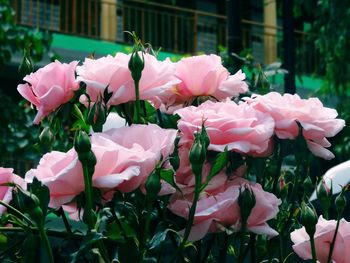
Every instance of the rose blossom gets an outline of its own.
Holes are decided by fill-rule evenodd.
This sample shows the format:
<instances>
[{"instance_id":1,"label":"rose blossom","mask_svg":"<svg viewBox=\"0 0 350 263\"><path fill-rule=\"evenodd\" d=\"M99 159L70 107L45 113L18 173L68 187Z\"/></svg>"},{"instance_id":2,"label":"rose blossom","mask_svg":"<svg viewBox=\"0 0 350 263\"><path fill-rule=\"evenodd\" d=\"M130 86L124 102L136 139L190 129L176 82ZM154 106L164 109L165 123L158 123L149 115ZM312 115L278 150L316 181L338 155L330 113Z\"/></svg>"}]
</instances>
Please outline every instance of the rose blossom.
<instances>
[{"instance_id":1,"label":"rose blossom","mask_svg":"<svg viewBox=\"0 0 350 263\"><path fill-rule=\"evenodd\" d=\"M262 112L270 114L275 121L275 134L281 139L295 139L298 135L299 130L297 122L299 122L303 129L303 135L311 152L317 156L326 159L331 159L335 157L330 151L325 148L331 146L330 142L325 138L335 136L338 132L342 130L345 125L345 121L341 119L336 119L337 115L337 111L333 109L325 107L318 98L301 99L297 94L286 94L282 95L276 92L271 92L265 95L254 95L250 98L244 98L248 103L256 109Z\"/></svg>"},{"instance_id":2,"label":"rose blossom","mask_svg":"<svg viewBox=\"0 0 350 263\"><path fill-rule=\"evenodd\" d=\"M81 164L74 149L70 149L67 153L57 151L53 151L44 155L41 159L36 169L32 169L27 172L24 179L28 182L32 182L33 178L35 177L50 189L50 201L49 206L53 208L57 208L71 201L84 190L84 178Z\"/></svg>"},{"instance_id":3,"label":"rose blossom","mask_svg":"<svg viewBox=\"0 0 350 263\"><path fill-rule=\"evenodd\" d=\"M336 220L325 220L321 215L316 226L316 231L314 236L317 260L321 263L326 263L327 261L330 248L334 236L336 225ZM348 222L344 219L341 219L334 247L332 254L332 258L333 262L340 263L345 263L349 262L350 254L350 222ZM312 259L311 247L310 243L310 239L304 227L294 230L291 234L291 239L294 244L293 249L298 256L305 260Z\"/></svg>"},{"instance_id":4,"label":"rose blossom","mask_svg":"<svg viewBox=\"0 0 350 263\"><path fill-rule=\"evenodd\" d=\"M211 96L218 100L222 100L227 98L231 98L248 91L248 86L244 81L245 75L240 69L235 75L231 75L226 68L222 66L221 58L219 56L211 54L213 55L202 55L183 58L178 62L176 64L176 71L175 76L182 81L176 87L173 91L174 95L165 103L166 107L171 106L175 106L187 102L191 102L196 96Z\"/></svg>"},{"instance_id":5,"label":"rose blossom","mask_svg":"<svg viewBox=\"0 0 350 263\"><path fill-rule=\"evenodd\" d=\"M0 200L5 203L8 204L12 199L12 193L13 187L7 186L2 184L13 183L14 183L25 189L26 187L24 180L22 178L15 174L13 174L13 169L11 168L6 168L0 167ZM0 205L0 216L6 211L6 207L2 205Z\"/></svg>"},{"instance_id":6,"label":"rose blossom","mask_svg":"<svg viewBox=\"0 0 350 263\"><path fill-rule=\"evenodd\" d=\"M258 184L254 184L240 177L236 177L219 188L212 191L207 191L202 193L198 201L194 218L193 226L190 233L189 240L194 241L202 239L208 233L224 231L225 228L231 229L238 232L241 226L240 217L240 209L238 204L239 190L243 185L248 185L254 194L256 199L256 203L249 216L247 222L247 229L258 234L265 234L269 236L274 236L279 234L269 226L266 222L276 216L278 212L278 207L281 202L271 193L263 191L262 187ZM184 218L188 218L190 208L192 204L193 194L185 195L179 193L173 196L168 207L174 214Z\"/></svg>"},{"instance_id":7,"label":"rose blossom","mask_svg":"<svg viewBox=\"0 0 350 263\"><path fill-rule=\"evenodd\" d=\"M93 187L101 189L104 193L111 192L118 190L122 192L130 192L143 185L152 171L153 171L160 160L166 161L169 155L173 151L176 134L176 130L168 129L163 129L156 125L151 124L149 125L136 125L109 130L105 133L96 133L91 136L92 150L96 157L97 162L93 176ZM57 208L72 201L75 197L84 191L84 179L82 167L75 150L72 149L66 153L55 151L45 154L42 158L37 168L29 170L25 176L27 182L31 182L35 177L48 187L50 191L50 207Z\"/></svg>"},{"instance_id":8,"label":"rose blossom","mask_svg":"<svg viewBox=\"0 0 350 263\"><path fill-rule=\"evenodd\" d=\"M55 61L33 73L24 77L24 79L27 83L18 85L17 89L20 94L34 105L38 111L33 123L37 124L46 116L55 110L61 105L68 102L74 95L74 91L78 89L79 87L75 80L75 69L78 63L77 61L74 61L69 64L58 62L60 61Z\"/></svg>"},{"instance_id":9,"label":"rose blossom","mask_svg":"<svg viewBox=\"0 0 350 263\"><path fill-rule=\"evenodd\" d=\"M194 132L200 131L203 121L211 143L207 149L222 152L226 146L229 151L232 150L241 153L255 155L269 155L271 148L270 138L273 134L274 128L274 121L268 114L262 113L245 104L237 105L235 102L228 100L224 102L215 102L207 101L197 107L191 106L175 111L181 118L178 123L178 127L183 135L182 142L188 141L193 141L194 137Z\"/></svg>"},{"instance_id":10,"label":"rose blossom","mask_svg":"<svg viewBox=\"0 0 350 263\"><path fill-rule=\"evenodd\" d=\"M160 160L166 161L173 150L177 131L172 129L163 129L158 126L153 124L147 125L133 125L129 127L124 127L116 129L112 129L104 133L96 133L92 135L92 149L97 158L97 162L93 179L93 186L101 189L105 192L118 190L122 192L131 192L145 183L149 175L153 171Z\"/></svg>"},{"instance_id":11,"label":"rose blossom","mask_svg":"<svg viewBox=\"0 0 350 263\"><path fill-rule=\"evenodd\" d=\"M92 101L96 101L98 96L102 95L104 90L108 85L108 91L113 93L108 105L116 105L135 100L135 91L134 82L128 67L130 56L123 53L117 53L114 57L109 55L98 59L92 59L86 58L82 66L77 66L77 80L86 83L87 87L87 91ZM160 100L170 92L170 89L180 81L174 77L175 69L175 65L168 59L163 61L159 61L153 56L149 54L143 54L144 60L144 67L139 85L140 93L140 99L145 100L149 100L158 107L160 104ZM82 101L87 100L82 97Z\"/></svg>"}]
</instances>

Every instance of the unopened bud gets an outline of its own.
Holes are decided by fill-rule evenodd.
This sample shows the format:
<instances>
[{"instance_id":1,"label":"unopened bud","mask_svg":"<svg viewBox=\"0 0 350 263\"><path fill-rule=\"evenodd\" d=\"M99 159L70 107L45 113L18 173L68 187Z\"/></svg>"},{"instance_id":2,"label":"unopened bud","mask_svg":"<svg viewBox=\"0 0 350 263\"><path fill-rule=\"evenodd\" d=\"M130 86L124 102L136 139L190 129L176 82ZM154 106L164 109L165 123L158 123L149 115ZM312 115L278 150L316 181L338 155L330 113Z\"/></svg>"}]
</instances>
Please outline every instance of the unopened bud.
<instances>
[{"instance_id":1,"label":"unopened bud","mask_svg":"<svg viewBox=\"0 0 350 263\"><path fill-rule=\"evenodd\" d=\"M240 208L241 217L242 225L242 226L246 226L248 218L250 214L256 203L256 199L254 194L250 187L246 185L244 187L243 185L244 190L242 192L242 188L241 186L239 190L238 204Z\"/></svg>"},{"instance_id":2,"label":"unopened bud","mask_svg":"<svg viewBox=\"0 0 350 263\"><path fill-rule=\"evenodd\" d=\"M326 214L328 214L328 211L331 205L331 190L326 184L324 180L322 180L317 187L316 191L318 200L319 200L321 207L325 213Z\"/></svg>"},{"instance_id":3,"label":"unopened bud","mask_svg":"<svg viewBox=\"0 0 350 263\"><path fill-rule=\"evenodd\" d=\"M91 144L90 139L86 132L79 130L81 131L78 131L75 137L74 143L74 147L77 152L80 153L85 152L89 152L91 149Z\"/></svg>"},{"instance_id":4,"label":"unopened bud","mask_svg":"<svg viewBox=\"0 0 350 263\"><path fill-rule=\"evenodd\" d=\"M301 214L301 223L305 228L306 232L310 235L308 236L313 236L315 233L316 229L316 225L318 221L318 219L316 213L312 208L305 204L302 205Z\"/></svg>"},{"instance_id":5,"label":"unopened bud","mask_svg":"<svg viewBox=\"0 0 350 263\"><path fill-rule=\"evenodd\" d=\"M134 48L134 50L131 55L128 65L128 67L131 72L132 77L135 82L138 82L141 78L142 72L144 68L144 63L143 52L142 55L142 59L140 56L138 50L137 52L137 48Z\"/></svg>"},{"instance_id":6,"label":"unopened bud","mask_svg":"<svg viewBox=\"0 0 350 263\"><path fill-rule=\"evenodd\" d=\"M42 210L40 206L40 202L37 196L27 191L23 190L20 188L18 188L18 192L17 199L20 210L30 215L30 216L34 221L37 225L41 225L43 222L43 214Z\"/></svg>"},{"instance_id":7,"label":"unopened bud","mask_svg":"<svg viewBox=\"0 0 350 263\"><path fill-rule=\"evenodd\" d=\"M304 189L307 193L308 192L312 189L313 189L314 186L310 177L311 176L307 176L305 180L303 182Z\"/></svg>"},{"instance_id":8,"label":"unopened bud","mask_svg":"<svg viewBox=\"0 0 350 263\"><path fill-rule=\"evenodd\" d=\"M335 202L336 208L338 215L339 218L342 215L347 204L347 201L343 193L342 192L336 197Z\"/></svg>"},{"instance_id":9,"label":"unopened bud","mask_svg":"<svg viewBox=\"0 0 350 263\"><path fill-rule=\"evenodd\" d=\"M198 134L195 134L195 139L194 143L193 143L189 153L189 159L192 165L193 164L203 164L205 160L206 156L206 150L199 139L199 138Z\"/></svg>"}]
</instances>

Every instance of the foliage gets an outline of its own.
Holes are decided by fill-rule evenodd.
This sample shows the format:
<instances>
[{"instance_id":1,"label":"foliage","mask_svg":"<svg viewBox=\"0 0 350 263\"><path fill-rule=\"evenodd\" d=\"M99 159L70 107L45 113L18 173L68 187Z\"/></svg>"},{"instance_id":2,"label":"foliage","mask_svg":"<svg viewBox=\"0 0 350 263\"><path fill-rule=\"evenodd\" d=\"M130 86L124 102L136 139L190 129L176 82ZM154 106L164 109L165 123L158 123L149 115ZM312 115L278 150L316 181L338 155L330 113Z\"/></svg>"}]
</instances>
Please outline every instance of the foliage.
<instances>
[{"instance_id":1,"label":"foliage","mask_svg":"<svg viewBox=\"0 0 350 263\"><path fill-rule=\"evenodd\" d=\"M296 1L295 6L296 14L303 14L303 17L308 17L312 22L310 33L311 40L315 41L316 47L319 54L320 63L318 71L324 72L326 81L324 87L324 91L329 94L334 94L341 95L348 94L350 85L350 67L346 62L350 59L350 55L347 51L350 47L350 20L345 18L350 16L350 1L334 0L322 0L320 1Z\"/></svg>"},{"instance_id":2,"label":"foliage","mask_svg":"<svg viewBox=\"0 0 350 263\"><path fill-rule=\"evenodd\" d=\"M17 104L9 97L5 95L0 90L0 96L2 100L0 106L0 113L1 111L0 120L1 124L0 133L0 150L3 161L5 157L14 156L19 159L34 160L38 158L38 152L32 146L37 143L38 133L38 128L32 125L32 121L34 113L29 104L24 101L18 104Z\"/></svg>"},{"instance_id":3,"label":"foliage","mask_svg":"<svg viewBox=\"0 0 350 263\"><path fill-rule=\"evenodd\" d=\"M21 52L25 49L29 49L32 59L36 61L40 61L47 50L48 50L52 40L50 32L45 32L35 29L28 28L16 25L14 19L15 12L12 8L9 0L0 0L0 65L10 61L13 54L19 51Z\"/></svg>"}]
</instances>

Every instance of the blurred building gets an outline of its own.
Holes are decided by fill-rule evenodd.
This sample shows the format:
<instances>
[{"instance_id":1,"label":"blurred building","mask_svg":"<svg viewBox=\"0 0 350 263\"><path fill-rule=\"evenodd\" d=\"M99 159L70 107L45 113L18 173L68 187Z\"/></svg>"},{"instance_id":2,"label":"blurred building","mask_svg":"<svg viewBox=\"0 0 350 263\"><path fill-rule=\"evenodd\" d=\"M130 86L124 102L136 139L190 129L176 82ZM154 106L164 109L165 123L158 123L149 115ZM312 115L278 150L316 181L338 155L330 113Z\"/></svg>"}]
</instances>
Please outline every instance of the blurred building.
<instances>
[{"instance_id":1,"label":"blurred building","mask_svg":"<svg viewBox=\"0 0 350 263\"><path fill-rule=\"evenodd\" d=\"M227 15L226 0L157 0L16 0L12 0L13 6L16 13L16 22L21 25L50 30L53 34L52 49L59 54L63 61L69 61L75 59L82 59L92 53L97 56L114 53L119 51L128 52L132 41L130 35L125 31L135 31L145 43L151 43L155 49L160 48L163 52L160 57L171 56L177 57L184 54L215 53L227 47ZM252 54L256 61L266 65L283 59L281 9L277 4L282 1L272 0L236 0L241 2L241 9L232 11L240 17L239 31L242 50L249 50ZM312 42L308 40L308 36L304 29L309 24L298 21L295 33L298 72L304 76L303 86L314 86L315 82L307 78L314 73L318 61L318 56Z\"/></svg>"}]
</instances>

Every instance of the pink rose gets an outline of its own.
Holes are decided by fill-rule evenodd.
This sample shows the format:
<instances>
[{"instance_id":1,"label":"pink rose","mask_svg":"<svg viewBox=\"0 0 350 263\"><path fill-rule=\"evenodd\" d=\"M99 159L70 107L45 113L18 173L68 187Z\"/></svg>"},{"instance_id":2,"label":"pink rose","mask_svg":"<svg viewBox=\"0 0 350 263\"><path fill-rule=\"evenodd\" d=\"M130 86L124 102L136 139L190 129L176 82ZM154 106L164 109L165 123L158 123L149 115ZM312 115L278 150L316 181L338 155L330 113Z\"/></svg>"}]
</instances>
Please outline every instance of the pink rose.
<instances>
[{"instance_id":1,"label":"pink rose","mask_svg":"<svg viewBox=\"0 0 350 263\"><path fill-rule=\"evenodd\" d=\"M115 57L109 55L98 59L85 59L82 66L77 67L78 80L87 84L87 91L92 101L96 101L98 96L103 93L104 89L108 86L108 91L113 93L108 105L116 105L135 100L135 91L134 82L128 67L130 56L123 53L117 53ZM180 81L174 77L175 69L175 65L168 58L164 61L159 61L153 56L149 54L143 54L145 67L142 72L142 76L140 82L140 99L145 100L150 100L155 106L159 107L161 99L168 96L170 89ZM86 99L82 98L83 102Z\"/></svg>"},{"instance_id":2,"label":"pink rose","mask_svg":"<svg viewBox=\"0 0 350 263\"><path fill-rule=\"evenodd\" d=\"M26 189L26 185L23 179L17 175L13 173L13 169L11 168L6 168L0 167L0 200L7 204L9 204L12 199L12 193L13 187L3 185L9 183L14 183L18 185L24 189ZM0 216L6 211L6 207L1 205L0 206Z\"/></svg>"},{"instance_id":3,"label":"pink rose","mask_svg":"<svg viewBox=\"0 0 350 263\"><path fill-rule=\"evenodd\" d=\"M336 226L336 220L325 220L321 215L316 226L316 231L314 237L315 242L316 254L317 258L320 263L326 263L327 261L330 248L333 238ZM333 262L340 263L345 263L349 262L350 256L350 222L348 222L344 219L341 219L334 247L332 254L332 258ZM304 227L294 230L291 234L291 239L294 244L293 249L298 256L305 260L312 259L310 240L308 235Z\"/></svg>"},{"instance_id":4,"label":"pink rose","mask_svg":"<svg viewBox=\"0 0 350 263\"><path fill-rule=\"evenodd\" d=\"M182 81L173 91L174 95L165 103L166 107L173 106L190 102L196 97L201 96L211 96L218 100L221 100L238 96L240 93L244 93L248 91L248 85L244 82L245 74L240 70L234 75L230 75L227 69L222 66L221 58L219 56L211 54L213 55L204 55L182 58L176 65L176 71L175 76Z\"/></svg>"},{"instance_id":5,"label":"pink rose","mask_svg":"<svg viewBox=\"0 0 350 263\"><path fill-rule=\"evenodd\" d=\"M303 135L311 152L317 156L326 159L331 159L335 157L330 151L325 148L331 146L330 142L325 138L335 136L338 132L342 130L345 125L345 121L341 119L336 119L337 115L338 115L336 110L330 108L324 107L318 98L302 99L296 94L293 95L287 94L282 95L276 92L271 92L262 96L258 95L254 95L250 98L244 98L248 103L256 109L262 112L270 114L275 121L275 133L279 139L295 139L298 135L299 130L298 127L297 122L299 122L303 129Z\"/></svg>"},{"instance_id":6,"label":"pink rose","mask_svg":"<svg viewBox=\"0 0 350 263\"><path fill-rule=\"evenodd\" d=\"M264 191L259 184L254 184L240 177L236 177L219 188L212 191L206 191L202 193L198 201L194 219L194 223L188 240L194 241L202 239L207 233L220 232L226 229L230 229L237 232L241 228L240 215L240 209L238 204L239 190L241 186L248 185L256 196L256 204L248 218L247 225L248 230L258 234L265 234L271 236L279 235L276 231L269 227L267 221L275 217L279 211L278 208L281 202L272 194ZM192 204L193 194L185 195L179 193L173 196L168 207L174 214L184 218L188 218L190 208Z\"/></svg>"},{"instance_id":7,"label":"pink rose","mask_svg":"<svg viewBox=\"0 0 350 263\"><path fill-rule=\"evenodd\" d=\"M93 176L93 186L100 189L105 193L112 192L118 190L122 192L130 192L136 189L142 185L161 159L166 160L173 150L177 131L169 129L165 130L154 124L148 125L136 125L109 130L105 133L96 133L91 136L92 150L96 157L97 162ZM84 191L84 178L81 164L74 149L72 149L66 153L55 151L45 154L42 158L37 168L29 170L25 177L27 182L31 182L35 177L50 189L50 207L57 208L72 201L78 195Z\"/></svg>"},{"instance_id":8,"label":"pink rose","mask_svg":"<svg viewBox=\"0 0 350 263\"><path fill-rule=\"evenodd\" d=\"M59 61L55 61L33 73L24 77L24 79L27 83L18 85L17 89L20 94L34 105L38 111L33 123L37 124L46 116L57 109L61 105L68 102L74 95L74 91L78 89L79 85L75 80L75 69L78 63L77 61L74 61L69 64L61 63Z\"/></svg>"},{"instance_id":9,"label":"pink rose","mask_svg":"<svg viewBox=\"0 0 350 263\"><path fill-rule=\"evenodd\" d=\"M270 154L271 148L270 140L273 134L274 128L274 121L268 114L264 114L245 104L238 105L232 101L228 100L224 102L215 102L207 101L197 107L192 106L178 110L175 113L180 115L181 118L178 123L178 127L183 135L181 142L194 141L194 132L200 131L203 121L206 128L210 141L209 150L223 152L226 146L229 151L233 150L239 153L254 155L266 155Z\"/></svg>"},{"instance_id":10,"label":"pink rose","mask_svg":"<svg viewBox=\"0 0 350 263\"><path fill-rule=\"evenodd\" d=\"M134 125L110 130L104 133L96 133L92 135L92 149L97 159L97 163L93 177L93 186L101 189L105 192L118 190L122 192L131 192L144 184L149 176L161 159L165 162L173 150L177 131L170 129L163 129L158 126L153 124L147 125Z\"/></svg>"},{"instance_id":11,"label":"pink rose","mask_svg":"<svg viewBox=\"0 0 350 263\"><path fill-rule=\"evenodd\" d=\"M34 176L50 189L50 201L49 206L53 208L57 208L71 201L84 190L84 178L81 164L75 151L72 149L66 153L55 151L45 154L40 161L38 167L30 170L26 173L25 178L26 182L32 182Z\"/></svg>"}]
</instances>

